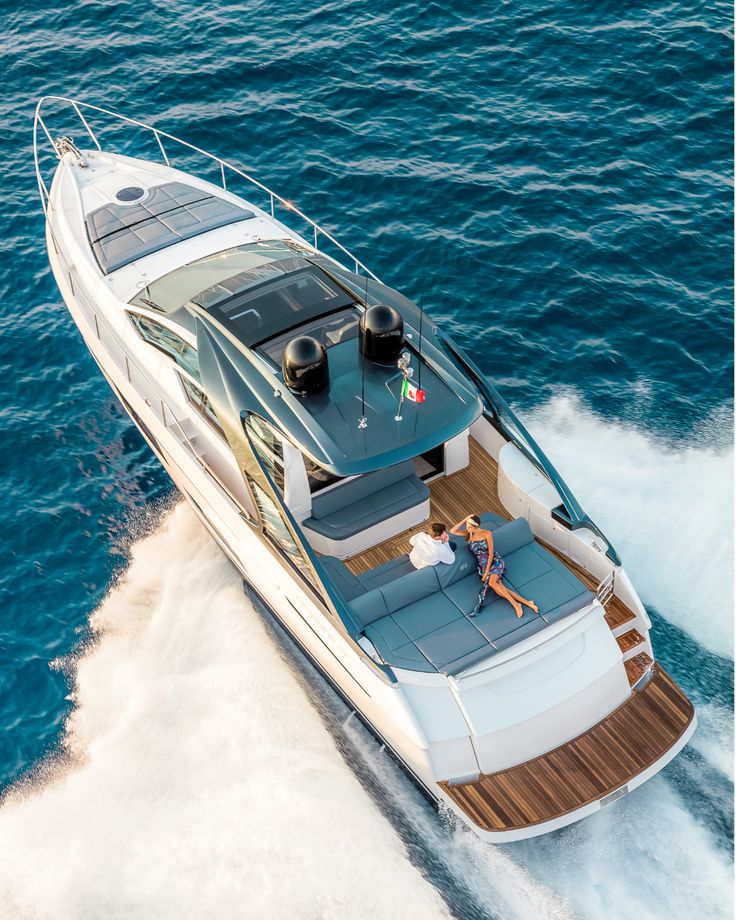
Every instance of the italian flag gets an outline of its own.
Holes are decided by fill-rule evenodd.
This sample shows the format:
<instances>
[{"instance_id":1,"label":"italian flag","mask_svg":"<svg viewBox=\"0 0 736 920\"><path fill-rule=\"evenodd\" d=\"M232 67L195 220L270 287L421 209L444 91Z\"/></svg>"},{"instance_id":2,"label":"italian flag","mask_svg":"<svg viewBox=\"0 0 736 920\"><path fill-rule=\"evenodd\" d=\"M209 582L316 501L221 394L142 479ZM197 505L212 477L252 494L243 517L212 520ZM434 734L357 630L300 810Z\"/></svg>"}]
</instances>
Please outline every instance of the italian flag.
<instances>
[{"instance_id":1,"label":"italian flag","mask_svg":"<svg viewBox=\"0 0 736 920\"><path fill-rule=\"evenodd\" d=\"M401 394L404 399L418 403L424 403L426 394L424 390L420 389L409 382L406 378L403 380Z\"/></svg>"}]
</instances>

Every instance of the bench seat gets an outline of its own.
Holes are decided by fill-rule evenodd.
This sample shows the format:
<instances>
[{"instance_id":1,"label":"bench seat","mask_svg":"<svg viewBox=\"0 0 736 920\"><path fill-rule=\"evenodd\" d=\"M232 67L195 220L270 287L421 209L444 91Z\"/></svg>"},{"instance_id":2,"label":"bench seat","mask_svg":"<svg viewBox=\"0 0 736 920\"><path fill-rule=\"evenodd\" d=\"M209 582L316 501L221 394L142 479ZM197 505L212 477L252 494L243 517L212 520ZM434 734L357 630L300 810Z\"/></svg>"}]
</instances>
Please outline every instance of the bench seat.
<instances>
[{"instance_id":1,"label":"bench seat","mask_svg":"<svg viewBox=\"0 0 736 920\"><path fill-rule=\"evenodd\" d=\"M360 476L313 496L311 516L301 522L312 544L318 551L330 553L342 558L360 551L426 519L429 513L429 489L415 473L413 463L409 460L384 469Z\"/></svg>"},{"instance_id":2,"label":"bench seat","mask_svg":"<svg viewBox=\"0 0 736 920\"><path fill-rule=\"evenodd\" d=\"M595 597L560 560L536 543L527 522L523 519L500 525L483 515L482 523L494 532L495 549L506 559L505 584L539 605L539 616L526 608L519 619L510 604L489 590L485 605L475 619L467 616L475 607L480 587L475 558L464 542L458 544L454 562L412 571L388 581L382 581L384 575L404 571L403 565L383 566L373 575L355 576L349 604L354 634L367 636L387 664L414 670L455 674L542 630L548 625L588 605Z\"/></svg>"}]
</instances>

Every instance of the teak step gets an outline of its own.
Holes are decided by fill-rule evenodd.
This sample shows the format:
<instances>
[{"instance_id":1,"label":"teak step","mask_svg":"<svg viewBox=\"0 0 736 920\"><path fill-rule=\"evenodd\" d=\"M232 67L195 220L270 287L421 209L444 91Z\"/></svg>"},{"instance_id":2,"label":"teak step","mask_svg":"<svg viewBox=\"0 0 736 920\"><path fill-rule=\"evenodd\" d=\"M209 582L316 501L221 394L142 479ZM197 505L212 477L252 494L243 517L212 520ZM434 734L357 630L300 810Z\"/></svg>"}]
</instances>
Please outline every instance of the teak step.
<instances>
[{"instance_id":1,"label":"teak step","mask_svg":"<svg viewBox=\"0 0 736 920\"><path fill-rule=\"evenodd\" d=\"M644 642L644 638L637 629L633 628L615 638L622 652L625 653L629 651Z\"/></svg>"},{"instance_id":2,"label":"teak step","mask_svg":"<svg viewBox=\"0 0 736 920\"><path fill-rule=\"evenodd\" d=\"M631 686L633 687L651 665L653 660L646 653L642 652L625 661L624 666Z\"/></svg>"},{"instance_id":3,"label":"teak step","mask_svg":"<svg viewBox=\"0 0 736 920\"><path fill-rule=\"evenodd\" d=\"M635 619L636 615L617 598L614 596L609 601L606 607L605 619L609 627L612 631Z\"/></svg>"}]
</instances>

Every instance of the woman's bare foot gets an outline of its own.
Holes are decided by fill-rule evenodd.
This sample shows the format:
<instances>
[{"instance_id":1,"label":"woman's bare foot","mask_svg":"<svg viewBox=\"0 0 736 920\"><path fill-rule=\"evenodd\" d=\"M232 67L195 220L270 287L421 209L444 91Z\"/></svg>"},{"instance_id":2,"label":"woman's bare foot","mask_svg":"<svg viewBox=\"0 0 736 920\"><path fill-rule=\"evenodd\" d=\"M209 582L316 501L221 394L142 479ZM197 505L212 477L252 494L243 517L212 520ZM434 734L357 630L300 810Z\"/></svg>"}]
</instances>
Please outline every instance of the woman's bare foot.
<instances>
[{"instance_id":1,"label":"woman's bare foot","mask_svg":"<svg viewBox=\"0 0 736 920\"><path fill-rule=\"evenodd\" d=\"M513 601L512 602L512 603L516 612L517 618L521 618L523 615L523 610L521 604L517 602Z\"/></svg>"},{"instance_id":2,"label":"woman's bare foot","mask_svg":"<svg viewBox=\"0 0 736 920\"><path fill-rule=\"evenodd\" d=\"M527 605L535 614L539 614L539 609L535 602L534 602L529 601Z\"/></svg>"}]
</instances>

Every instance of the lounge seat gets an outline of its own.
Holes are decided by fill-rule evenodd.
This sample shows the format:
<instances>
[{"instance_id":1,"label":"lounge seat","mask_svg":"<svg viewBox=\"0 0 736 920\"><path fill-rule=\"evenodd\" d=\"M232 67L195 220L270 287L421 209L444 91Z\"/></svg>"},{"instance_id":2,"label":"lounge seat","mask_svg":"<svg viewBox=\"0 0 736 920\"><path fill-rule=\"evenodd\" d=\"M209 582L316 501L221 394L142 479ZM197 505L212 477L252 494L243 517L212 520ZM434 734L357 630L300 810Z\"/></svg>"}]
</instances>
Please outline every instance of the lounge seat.
<instances>
[{"instance_id":1,"label":"lounge seat","mask_svg":"<svg viewBox=\"0 0 736 920\"><path fill-rule=\"evenodd\" d=\"M355 575L342 560L334 556L322 556L320 560L335 585L341 593L346 601L351 601L370 590L381 586L416 571L409 559L408 553L392 559L360 575ZM504 519L492 513L481 514L481 525L492 531L504 524ZM468 551L463 539L456 540L457 549L463 560L468 561ZM447 567L443 564L437 567L439 572ZM468 567L463 564L463 571Z\"/></svg>"},{"instance_id":2,"label":"lounge seat","mask_svg":"<svg viewBox=\"0 0 736 920\"><path fill-rule=\"evenodd\" d=\"M510 604L490 592L486 603L477 617L470 619L467 615L476 605L480 584L474 556L463 542L457 546L455 563L416 570L353 597L349 605L352 617L351 629L366 636L388 664L413 670L432 671L455 674L535 633L591 602L594 596L560 560L536 543L527 522L520 519L494 528L494 545L507 562L507 575L503 578L514 590L539 604L540 616L525 608L523 617L518 618Z\"/></svg>"},{"instance_id":3,"label":"lounge seat","mask_svg":"<svg viewBox=\"0 0 736 920\"><path fill-rule=\"evenodd\" d=\"M416 571L409 559L409 555L405 554L390 560L382 565L370 570L362 575L357 577L365 592L381 586Z\"/></svg>"},{"instance_id":4,"label":"lounge seat","mask_svg":"<svg viewBox=\"0 0 736 920\"><path fill-rule=\"evenodd\" d=\"M320 562L326 571L335 586L347 602L351 601L365 593L367 589L362 585L360 581L341 560L333 556L321 556Z\"/></svg>"},{"instance_id":5,"label":"lounge seat","mask_svg":"<svg viewBox=\"0 0 736 920\"><path fill-rule=\"evenodd\" d=\"M406 461L384 469L357 477L312 498L312 515L301 523L313 546L320 551L336 555L340 558L359 552L383 538L387 538L425 519L429 513L429 489L415 473L412 461Z\"/></svg>"}]
</instances>

